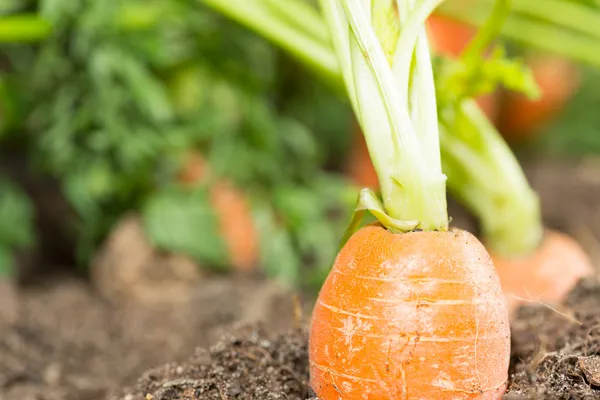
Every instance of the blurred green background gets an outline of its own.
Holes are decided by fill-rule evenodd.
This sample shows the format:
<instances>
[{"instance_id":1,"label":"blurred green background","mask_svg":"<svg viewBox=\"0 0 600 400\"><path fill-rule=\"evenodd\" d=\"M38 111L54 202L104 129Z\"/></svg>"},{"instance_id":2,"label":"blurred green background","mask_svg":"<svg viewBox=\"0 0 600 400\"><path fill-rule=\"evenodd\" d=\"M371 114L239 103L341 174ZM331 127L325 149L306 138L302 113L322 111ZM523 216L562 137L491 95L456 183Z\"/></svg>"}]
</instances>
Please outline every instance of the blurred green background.
<instances>
[{"instance_id":1,"label":"blurred green background","mask_svg":"<svg viewBox=\"0 0 600 400\"><path fill-rule=\"evenodd\" d=\"M84 272L117 222L130 212L140 214L147 239L158 249L186 254L203 267L218 271L245 269L248 265L291 284L318 286L331 265L361 184L348 171L348 166L365 162L355 159L356 131L350 107L328 85L270 42L224 17L197 0L38 0L3 0L0 5L0 274L14 277L28 268L49 268L55 265L79 266ZM522 157L580 157L600 152L600 112L600 71L589 66L574 66L581 74L581 83L567 95L566 104L553 110L548 120L510 137L511 143ZM193 168L190 153L199 159L202 166L195 178L181 178ZM224 224L232 232L249 218L252 226L238 235L223 235ZM512 53L522 56L530 51L509 42ZM500 112L497 123L514 116ZM243 247L254 240L257 249Z\"/></svg>"}]
</instances>

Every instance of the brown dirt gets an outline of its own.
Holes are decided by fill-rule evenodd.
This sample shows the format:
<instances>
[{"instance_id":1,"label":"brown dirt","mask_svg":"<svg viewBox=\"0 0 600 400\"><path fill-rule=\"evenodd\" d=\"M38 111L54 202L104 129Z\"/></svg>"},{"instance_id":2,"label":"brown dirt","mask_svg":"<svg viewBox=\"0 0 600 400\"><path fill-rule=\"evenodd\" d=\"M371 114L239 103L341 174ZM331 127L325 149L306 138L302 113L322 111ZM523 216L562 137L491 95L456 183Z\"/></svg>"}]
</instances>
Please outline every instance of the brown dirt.
<instances>
[{"instance_id":1,"label":"brown dirt","mask_svg":"<svg viewBox=\"0 0 600 400\"><path fill-rule=\"evenodd\" d=\"M104 297L96 293L88 282L59 276L22 288L17 304L16 321L7 324L0 321L0 400L88 400L112 398L122 400L144 399L150 393L153 399L304 399L310 396L307 386L306 333L302 330L278 334L294 325L298 315L292 296L280 287L257 278L197 275L193 285L181 284L181 260L148 252L147 245L139 242L148 256L126 262L102 255L97 263L138 265L133 271L152 284L150 292L133 290L135 282L114 282L110 276L104 282L113 282L114 287L99 285ZM600 327L600 287L588 282L576 290L560 312L568 318L542 306L524 308L513 327L513 378L507 399L600 399L600 392L594 386L600 382ZM535 164L527 169L534 187L543 194L543 212L549 226L563 230L578 239L595 260L600 260L600 168L595 161L572 165L553 162ZM148 293L159 291L166 278L157 279L152 273L158 264L168 265L169 279L184 295L175 303L153 302ZM454 205L451 212L455 225L474 230L473 220ZM222 334L231 334L240 324L263 320L265 329L251 327L216 342ZM122 301L133 292L138 301ZM207 350L194 350L199 346L205 347L218 342ZM117 301L105 302L106 295Z\"/></svg>"},{"instance_id":2,"label":"brown dirt","mask_svg":"<svg viewBox=\"0 0 600 400\"><path fill-rule=\"evenodd\" d=\"M206 279L198 285L189 302L181 302L171 305L117 306L108 304L92 291L86 282L61 277L40 286L25 288L20 295L17 321L8 327L0 325L0 400L52 400L105 399L109 391L134 381L146 369L174 360L184 359L199 345L209 345L242 322L265 321L273 331L280 331L294 325L294 301L287 292L275 284L256 279L215 277Z\"/></svg>"},{"instance_id":3,"label":"brown dirt","mask_svg":"<svg viewBox=\"0 0 600 400\"><path fill-rule=\"evenodd\" d=\"M600 283L597 278L591 278L581 282L571 293L559 310L537 305L522 307L519 311L518 317L512 325L512 351L511 380L508 393L513 396L520 395L527 399L600 399Z\"/></svg>"},{"instance_id":4,"label":"brown dirt","mask_svg":"<svg viewBox=\"0 0 600 400\"><path fill-rule=\"evenodd\" d=\"M308 383L307 332L303 329L296 329L280 335L269 334L258 327L250 327L220 341L208 349L197 349L189 359L182 363L174 363L146 372L135 386L125 389L110 400L128 400L139 399L168 400L278 399L301 400L313 398ZM509 386L504 399L584 400L600 398L600 282L596 279L589 279L581 282L572 292L561 310L554 310L539 304L523 307L512 325L513 338Z\"/></svg>"},{"instance_id":5,"label":"brown dirt","mask_svg":"<svg viewBox=\"0 0 600 400\"><path fill-rule=\"evenodd\" d=\"M275 336L258 326L251 326L223 339L209 349L197 349L189 359L182 363L172 363L160 368L146 372L133 388L126 389L119 395L114 396L111 400L124 400L149 398L148 393L153 400L200 399L212 400L235 399L245 400L256 399L275 400L292 399L309 399L313 394L308 384L307 335L305 329L297 329Z\"/></svg>"}]
</instances>

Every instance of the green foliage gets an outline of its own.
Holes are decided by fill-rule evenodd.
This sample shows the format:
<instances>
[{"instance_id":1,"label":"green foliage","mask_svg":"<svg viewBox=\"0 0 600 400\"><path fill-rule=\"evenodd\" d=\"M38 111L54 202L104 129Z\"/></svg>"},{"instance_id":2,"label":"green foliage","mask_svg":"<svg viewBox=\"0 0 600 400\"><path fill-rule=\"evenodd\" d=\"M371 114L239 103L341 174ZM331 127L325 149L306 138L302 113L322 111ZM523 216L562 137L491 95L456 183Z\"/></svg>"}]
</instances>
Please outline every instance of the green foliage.
<instances>
[{"instance_id":1,"label":"green foliage","mask_svg":"<svg viewBox=\"0 0 600 400\"><path fill-rule=\"evenodd\" d=\"M267 42L209 10L196 0L33 0L27 10L52 25L52 31L37 44L0 45L0 52L8 59L8 69L1 71L0 104L4 110L17 110L0 137L20 144L35 162L34 169L58 179L68 201L78 215L77 252L81 264L85 266L106 234L126 211L141 211L149 238L160 249L183 252L206 266L225 269L229 260L205 192L212 181L203 183L201 188L189 190L176 186L177 175L183 166L182 155L192 148L204 154L216 179L227 178L244 190L253 205L261 239L261 264L267 273L294 284L303 281L304 265L318 265L322 270L331 266L336 246L323 251L323 244L338 241L344 229L337 223L330 224L328 210L347 207L338 195L348 186L338 177L324 176L323 165L340 155L351 114L346 106ZM314 206L311 210L288 204L293 193ZM342 210L335 217L344 222L346 215ZM298 210L309 212L304 223ZM312 231L308 221L316 222Z\"/></svg>"},{"instance_id":2,"label":"green foliage","mask_svg":"<svg viewBox=\"0 0 600 400\"><path fill-rule=\"evenodd\" d=\"M16 185L0 177L0 277L14 273L13 258L13 252L32 245L34 241L33 216L33 208L26 194L19 189Z\"/></svg>"},{"instance_id":3,"label":"green foliage","mask_svg":"<svg viewBox=\"0 0 600 400\"><path fill-rule=\"evenodd\" d=\"M583 77L580 89L553 122L540 133L540 140L535 142L536 152L561 156L576 157L587 155L592 155L600 153L600 115L597 110L597 106L600 102L600 75L598 71L588 68L583 70Z\"/></svg>"},{"instance_id":4,"label":"green foliage","mask_svg":"<svg viewBox=\"0 0 600 400\"><path fill-rule=\"evenodd\" d=\"M453 60L438 58L438 65L440 72L439 86L437 88L441 102L449 103L459 101L465 98L470 98L493 92L499 84L510 90L523 93L531 98L538 98L540 93L531 71L525 64L523 60L508 58L504 49L500 46L496 46L489 56L482 54L475 58Z\"/></svg>"},{"instance_id":5,"label":"green foliage","mask_svg":"<svg viewBox=\"0 0 600 400\"><path fill-rule=\"evenodd\" d=\"M190 189L178 187L171 187L158 192L150 197L143 208L143 217L145 229L152 243L157 247L186 254L192 257L200 263L208 262L210 266L224 269L228 268L228 257L225 245L218 231L218 221L210 205L208 193L205 187Z\"/></svg>"}]
</instances>

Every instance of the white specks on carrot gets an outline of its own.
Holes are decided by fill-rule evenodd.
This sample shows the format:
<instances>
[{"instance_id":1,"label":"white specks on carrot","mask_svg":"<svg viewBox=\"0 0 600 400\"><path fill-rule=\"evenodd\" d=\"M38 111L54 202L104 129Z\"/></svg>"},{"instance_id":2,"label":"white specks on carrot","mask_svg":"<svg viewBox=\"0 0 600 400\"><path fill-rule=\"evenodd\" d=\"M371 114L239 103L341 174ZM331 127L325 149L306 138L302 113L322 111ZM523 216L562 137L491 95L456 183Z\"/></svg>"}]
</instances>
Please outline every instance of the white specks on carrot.
<instances>
[{"instance_id":1,"label":"white specks on carrot","mask_svg":"<svg viewBox=\"0 0 600 400\"><path fill-rule=\"evenodd\" d=\"M343 320L343 325L341 329L342 334L343 333L346 346L347 345L351 345L353 336L355 331L355 326L353 321L353 317L348 317Z\"/></svg>"},{"instance_id":2,"label":"white specks on carrot","mask_svg":"<svg viewBox=\"0 0 600 400\"><path fill-rule=\"evenodd\" d=\"M344 381L341 385L341 391L343 391L345 393L351 392L353 391L353 387L351 383L348 381Z\"/></svg>"},{"instance_id":3,"label":"white specks on carrot","mask_svg":"<svg viewBox=\"0 0 600 400\"><path fill-rule=\"evenodd\" d=\"M449 390L453 390L454 388L453 383L450 377L446 372L442 371L440 371L440 372L436 378L432 381L432 385L444 389Z\"/></svg>"}]
</instances>

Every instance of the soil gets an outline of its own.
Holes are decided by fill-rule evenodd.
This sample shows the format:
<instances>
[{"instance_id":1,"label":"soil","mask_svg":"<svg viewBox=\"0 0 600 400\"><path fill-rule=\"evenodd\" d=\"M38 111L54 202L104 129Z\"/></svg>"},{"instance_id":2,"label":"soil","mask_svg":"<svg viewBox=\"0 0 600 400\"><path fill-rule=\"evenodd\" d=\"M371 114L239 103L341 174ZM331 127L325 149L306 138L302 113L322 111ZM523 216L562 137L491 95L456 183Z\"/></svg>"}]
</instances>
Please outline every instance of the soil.
<instances>
[{"instance_id":1,"label":"soil","mask_svg":"<svg viewBox=\"0 0 600 400\"><path fill-rule=\"evenodd\" d=\"M299 323L299 306L292 294L278 285L258 277L244 276L223 276L203 273L190 277L189 261L151 252L145 243L136 238L145 255L122 260L112 254L101 254L98 264L112 265L117 271L108 276L99 274L101 283L95 285L71 275L28 280L20 290L16 311L7 325L0 322L0 400L191 399L311 399L307 382L306 331ZM513 326L513 355L508 399L600 399L600 338L600 285L594 281L584 281L571 295L562 309L553 310L537 304L523 308ZM595 260L600 260L600 165L595 161L569 164L552 161L526 167L533 185L542 195L544 216L549 226L563 230L578 239ZM453 203L451 213L455 225L476 231L471 217ZM176 302L169 303L159 296L166 278L180 295ZM127 264L136 264L133 275L124 276L122 282L112 282ZM159 279L153 275L158 265L167 266L169 274ZM151 290L142 290L126 279L147 281ZM123 235L137 236L135 227L124 222ZM305 314L310 308L310 296L303 299ZM134 246L125 246L130 254ZM134 298L126 301L131 292Z\"/></svg>"},{"instance_id":2,"label":"soil","mask_svg":"<svg viewBox=\"0 0 600 400\"><path fill-rule=\"evenodd\" d=\"M191 295L189 301L150 306L146 304L116 305L108 303L90 288L88 282L68 277L58 277L43 284L24 288L19 297L19 305L16 322L4 327L0 323L0 400L84 400L105 399L111 391L133 382L147 369L170 361L184 359L198 346L207 346L239 325L263 320L273 332L283 331L294 324L294 298L280 286L262 279L221 277L205 278Z\"/></svg>"},{"instance_id":3,"label":"soil","mask_svg":"<svg viewBox=\"0 0 600 400\"><path fill-rule=\"evenodd\" d=\"M511 378L508 393L515 398L519 396L528 399L600 399L600 282L597 277L582 281L570 294L560 309L552 309L539 305L532 305L520 308L517 319L512 323L512 351Z\"/></svg>"},{"instance_id":4,"label":"soil","mask_svg":"<svg viewBox=\"0 0 600 400\"><path fill-rule=\"evenodd\" d=\"M270 334L259 326L253 326L227 337L208 349L197 349L189 359L182 363L174 363L146 372L135 386L126 389L110 400L152 399L157 400L192 400L201 399L212 400L235 399L284 399L295 400L316 399L310 389L308 381L307 329L295 329L279 335ZM512 325L512 349L509 384L504 400L529 399L567 399L578 400L600 398L600 282L596 277L583 281L572 291L561 310L552 309L542 305L530 305L522 308Z\"/></svg>"},{"instance_id":5,"label":"soil","mask_svg":"<svg viewBox=\"0 0 600 400\"><path fill-rule=\"evenodd\" d=\"M208 349L197 349L189 359L182 363L174 363L146 372L135 386L126 389L110 400L152 399L157 400L289 399L294 400L315 399L308 382L307 333L305 329L297 329L278 335L270 334L259 326L253 326L240 331L234 336L228 336ZM582 281L572 292L560 311L541 305L531 305L522 308L512 326L512 350L509 386L504 400L529 399L600 399L600 282L594 278Z\"/></svg>"}]
</instances>

